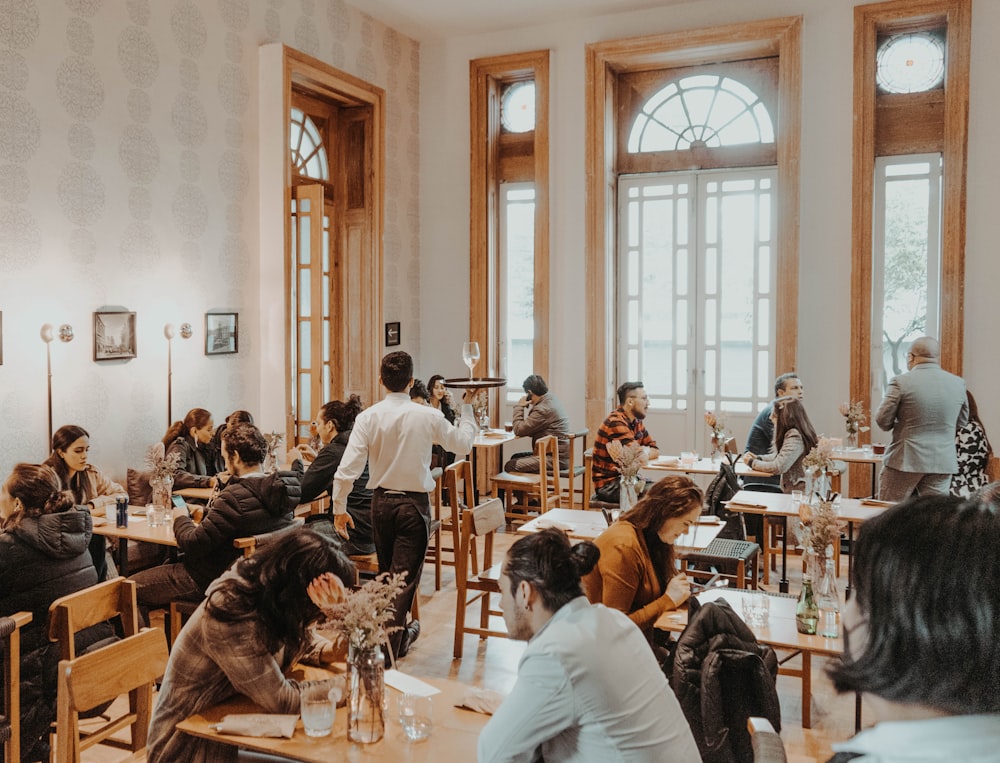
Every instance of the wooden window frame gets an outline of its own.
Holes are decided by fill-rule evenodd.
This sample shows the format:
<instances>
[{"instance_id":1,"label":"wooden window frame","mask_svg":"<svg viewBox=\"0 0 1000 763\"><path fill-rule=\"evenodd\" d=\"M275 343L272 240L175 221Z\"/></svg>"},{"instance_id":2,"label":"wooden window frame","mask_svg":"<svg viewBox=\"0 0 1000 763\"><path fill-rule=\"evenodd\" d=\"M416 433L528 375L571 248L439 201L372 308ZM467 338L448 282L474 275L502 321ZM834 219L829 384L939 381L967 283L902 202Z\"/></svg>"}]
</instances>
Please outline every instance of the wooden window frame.
<instances>
[{"instance_id":1,"label":"wooden window frame","mask_svg":"<svg viewBox=\"0 0 1000 763\"><path fill-rule=\"evenodd\" d=\"M855 7L854 22L854 121L853 150L850 397L869 410L879 402L871 400L871 292L874 174L876 156L941 151L944 163L942 190L940 337L942 367L956 374L962 373L964 346L964 263L971 19L971 0L896 0ZM875 74L878 40L887 33L945 28L946 62L944 89L902 96L878 93ZM913 124L916 113L928 115L922 134L915 136L909 131L885 126L892 112L905 113L905 121ZM941 129L935 136L927 134L927 124Z\"/></svg>"},{"instance_id":2,"label":"wooden window frame","mask_svg":"<svg viewBox=\"0 0 1000 763\"><path fill-rule=\"evenodd\" d=\"M776 117L778 207L775 368L783 372L796 370L798 299L800 106L802 17L798 16L590 44L586 50L586 154L587 180L586 225L586 281L584 299L588 307L586 322L586 425L596 431L614 400L616 315L615 284L616 231L617 145L616 89L618 73L689 66L770 56L779 58L779 111Z\"/></svg>"},{"instance_id":3,"label":"wooden window frame","mask_svg":"<svg viewBox=\"0 0 1000 763\"><path fill-rule=\"evenodd\" d=\"M499 244L499 188L506 166L518 175L512 179L523 180L523 163L516 160L503 162L500 145L516 146L526 139L502 132L500 118L502 85L522 79L533 79L535 83L535 127L531 141L532 182L535 188L534 273L534 330L533 358L534 372L549 379L550 283L549 82L549 50L470 60L470 131L471 153L470 191L470 340L479 342L483 354L478 368L482 376L498 376L500 356L500 309L498 291L500 259ZM495 390L492 410L495 416L502 396Z\"/></svg>"}]
</instances>

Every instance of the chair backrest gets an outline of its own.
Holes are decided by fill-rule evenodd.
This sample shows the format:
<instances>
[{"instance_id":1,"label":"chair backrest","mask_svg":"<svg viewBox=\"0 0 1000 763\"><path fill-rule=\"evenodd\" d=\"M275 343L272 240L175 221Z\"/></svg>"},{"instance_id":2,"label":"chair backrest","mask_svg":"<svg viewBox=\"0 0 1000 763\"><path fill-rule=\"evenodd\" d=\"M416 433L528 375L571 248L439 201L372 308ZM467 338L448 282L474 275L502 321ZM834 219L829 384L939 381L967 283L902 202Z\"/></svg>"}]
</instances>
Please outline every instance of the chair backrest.
<instances>
[{"instance_id":1,"label":"chair backrest","mask_svg":"<svg viewBox=\"0 0 1000 763\"><path fill-rule=\"evenodd\" d=\"M61 660L58 667L55 763L79 763L81 751L106 740L123 728L131 727L131 741L126 745L129 750L137 752L145 749L152 710L154 683L164 674L168 659L166 636L160 628L148 629L74 659ZM122 717L113 719L81 738L78 714L124 694L129 693L129 711Z\"/></svg>"},{"instance_id":2,"label":"chair backrest","mask_svg":"<svg viewBox=\"0 0 1000 763\"><path fill-rule=\"evenodd\" d=\"M553 507L558 507L561 502L561 479L559 466L558 439L555 435L548 435L537 440L535 444L535 454L539 461L539 489L540 513L544 513Z\"/></svg>"},{"instance_id":3,"label":"chair backrest","mask_svg":"<svg viewBox=\"0 0 1000 763\"><path fill-rule=\"evenodd\" d=\"M728 501L740 490L741 486L733 464L729 462L728 457L721 462L719 472L709 485L705 492L705 513L714 514L726 520L727 526L721 533L719 537L742 540L746 540L746 533L741 514L728 511L724 504Z\"/></svg>"},{"instance_id":4,"label":"chair backrest","mask_svg":"<svg viewBox=\"0 0 1000 763\"><path fill-rule=\"evenodd\" d=\"M76 659L74 635L84 629L117 617L121 619L124 636L128 637L138 633L138 614L136 600L136 583L121 577L117 577L55 600L50 606L48 632L50 641L60 642L60 659L71 660Z\"/></svg>"},{"instance_id":5,"label":"chair backrest","mask_svg":"<svg viewBox=\"0 0 1000 763\"><path fill-rule=\"evenodd\" d=\"M242 550L244 558L250 557L255 551L287 533L300 530L304 524L304 517L295 517L291 525L271 532L237 538L233 542L234 547Z\"/></svg>"},{"instance_id":6,"label":"chair backrest","mask_svg":"<svg viewBox=\"0 0 1000 763\"><path fill-rule=\"evenodd\" d=\"M4 760L16 762L20 760L20 629L32 621L32 614L28 612L19 612L7 617L0 618L0 643L2 643L2 661L4 673L3 700L4 715L0 717L0 737L3 741Z\"/></svg>"},{"instance_id":7,"label":"chair backrest","mask_svg":"<svg viewBox=\"0 0 1000 763\"><path fill-rule=\"evenodd\" d=\"M460 550L456 558L456 580L461 582L459 589L464 589L464 582L469 578L470 561L474 560L473 551L476 537L484 537L484 545L482 569L489 569L492 565L493 541L496 531L506 525L506 515L503 503L499 498L492 498L473 508L463 512L461 519L461 531Z\"/></svg>"},{"instance_id":8,"label":"chair backrest","mask_svg":"<svg viewBox=\"0 0 1000 763\"><path fill-rule=\"evenodd\" d=\"M751 716L747 721L747 727L750 734L754 763L786 763L787 759L783 743L781 738L772 725L766 718Z\"/></svg>"},{"instance_id":9,"label":"chair backrest","mask_svg":"<svg viewBox=\"0 0 1000 763\"><path fill-rule=\"evenodd\" d=\"M567 436L568 444L568 468L564 474L568 482L567 493L569 500L570 508L574 508L575 504L577 457L578 452L581 466L585 467L585 453L587 449L589 430L585 428L571 433ZM585 504L586 497L582 498L581 505Z\"/></svg>"}]
</instances>

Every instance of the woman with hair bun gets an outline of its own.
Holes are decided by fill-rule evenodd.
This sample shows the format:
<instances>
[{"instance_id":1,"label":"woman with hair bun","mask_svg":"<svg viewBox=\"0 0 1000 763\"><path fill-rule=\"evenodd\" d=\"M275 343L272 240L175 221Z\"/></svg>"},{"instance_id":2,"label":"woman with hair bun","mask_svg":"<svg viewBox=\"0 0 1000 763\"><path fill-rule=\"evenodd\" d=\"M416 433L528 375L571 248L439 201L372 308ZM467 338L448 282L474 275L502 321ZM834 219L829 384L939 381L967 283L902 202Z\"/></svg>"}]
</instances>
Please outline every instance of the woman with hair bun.
<instances>
[{"instance_id":1,"label":"woman with hair bun","mask_svg":"<svg viewBox=\"0 0 1000 763\"><path fill-rule=\"evenodd\" d=\"M325 491L332 495L332 483L347 447L355 420L363 408L360 396L353 395L346 401L331 401L322 406L314 418L323 448L318 454L306 445L299 446L300 457L311 462L303 477L301 502L306 503L315 499ZM343 548L345 554L354 555L374 553L371 513L372 491L367 488L369 474L367 464L355 482L347 500L347 512L353 520L353 527L348 526L348 539Z\"/></svg>"},{"instance_id":2,"label":"woman with hair bun","mask_svg":"<svg viewBox=\"0 0 1000 763\"><path fill-rule=\"evenodd\" d=\"M216 455L210 445L214 434L214 423L210 412L200 407L189 410L184 419L173 423L168 429L162 441L165 449L165 455L179 453L181 457L179 466L174 475L174 489L215 487L217 483L216 475Z\"/></svg>"},{"instance_id":3,"label":"woman with hair bun","mask_svg":"<svg viewBox=\"0 0 1000 763\"><path fill-rule=\"evenodd\" d=\"M59 476L50 466L18 463L0 489L0 616L8 616L19 611L30 611L34 618L21 632L21 760L26 761L49 760L49 727L56 717L56 680L60 646L48 640L47 626L49 606L57 599L96 584L99 578L88 548L92 535L92 521L88 510L76 506L72 493L63 490ZM79 633L76 640L77 651L112 635L111 626L100 624Z\"/></svg>"},{"instance_id":4,"label":"woman with hair bun","mask_svg":"<svg viewBox=\"0 0 1000 763\"><path fill-rule=\"evenodd\" d=\"M670 761L681 763L699 763L701 759L687 722L641 631L622 612L587 602L579 579L593 569L601 552L590 542L571 544L564 532L549 528L514 541L505 558L499 582L503 615L510 638L529 641L520 662L515 687L480 734L478 745L479 763L528 760L600 762L609 760Z\"/></svg>"}]
</instances>

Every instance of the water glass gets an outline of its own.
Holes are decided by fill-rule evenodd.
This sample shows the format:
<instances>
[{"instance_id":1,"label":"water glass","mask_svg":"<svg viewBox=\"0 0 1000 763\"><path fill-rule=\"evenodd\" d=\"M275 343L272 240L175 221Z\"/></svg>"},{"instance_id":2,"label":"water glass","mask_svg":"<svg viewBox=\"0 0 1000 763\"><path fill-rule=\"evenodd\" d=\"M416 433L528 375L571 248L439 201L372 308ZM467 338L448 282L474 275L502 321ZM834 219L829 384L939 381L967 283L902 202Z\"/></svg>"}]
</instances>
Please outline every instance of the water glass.
<instances>
[{"instance_id":1,"label":"water glass","mask_svg":"<svg viewBox=\"0 0 1000 763\"><path fill-rule=\"evenodd\" d=\"M167 511L161 507L152 504L146 505L146 513L147 523L150 528L158 527L166 524L166 515Z\"/></svg>"},{"instance_id":2,"label":"water glass","mask_svg":"<svg viewBox=\"0 0 1000 763\"><path fill-rule=\"evenodd\" d=\"M312 737L321 737L328 736L331 732L335 717L336 701L331 695L331 690L328 684L324 683L307 685L300 688L300 713L306 735Z\"/></svg>"},{"instance_id":3,"label":"water glass","mask_svg":"<svg viewBox=\"0 0 1000 763\"><path fill-rule=\"evenodd\" d=\"M751 590L742 596L742 611L744 621L752 628L759 628L766 627L769 621L770 599L764 591L755 591Z\"/></svg>"},{"instance_id":4,"label":"water glass","mask_svg":"<svg viewBox=\"0 0 1000 763\"><path fill-rule=\"evenodd\" d=\"M680 462L682 465L689 466L693 465L694 463L698 461L698 453L689 451L685 451L680 453Z\"/></svg>"},{"instance_id":5,"label":"water glass","mask_svg":"<svg viewBox=\"0 0 1000 763\"><path fill-rule=\"evenodd\" d=\"M405 735L411 741L419 741L429 738L433 727L432 702L431 697L407 693L400 696L398 702L400 722Z\"/></svg>"}]
</instances>

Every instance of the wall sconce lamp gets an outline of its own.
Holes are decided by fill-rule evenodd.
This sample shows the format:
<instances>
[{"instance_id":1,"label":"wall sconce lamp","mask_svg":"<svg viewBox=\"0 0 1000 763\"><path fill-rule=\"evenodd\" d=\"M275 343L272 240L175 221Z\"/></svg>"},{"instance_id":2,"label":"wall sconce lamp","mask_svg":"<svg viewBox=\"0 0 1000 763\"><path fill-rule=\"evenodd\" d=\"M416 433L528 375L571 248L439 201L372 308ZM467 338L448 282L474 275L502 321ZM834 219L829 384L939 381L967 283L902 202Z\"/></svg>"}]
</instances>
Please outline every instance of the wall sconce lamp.
<instances>
[{"instance_id":1,"label":"wall sconce lamp","mask_svg":"<svg viewBox=\"0 0 1000 763\"><path fill-rule=\"evenodd\" d=\"M168 429L173 422L172 413L172 340L175 335L175 326L171 323L167 323L164 327L163 332L168 344L168 361L167 384L167 408L168 420L167 425ZM193 330L190 323L185 322L180 325L180 336L184 339L188 339L193 335Z\"/></svg>"},{"instance_id":2,"label":"wall sconce lamp","mask_svg":"<svg viewBox=\"0 0 1000 763\"><path fill-rule=\"evenodd\" d=\"M74 331L71 325L63 324L59 327L57 335L53 324L45 323L40 330L40 336L46 346L47 372L47 401L48 423L48 440L50 447L53 433L52 383L51 352L51 343L56 336L64 343L72 341L74 337Z\"/></svg>"}]
</instances>

